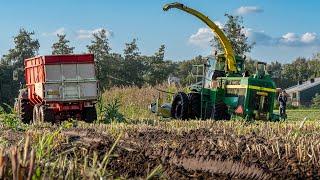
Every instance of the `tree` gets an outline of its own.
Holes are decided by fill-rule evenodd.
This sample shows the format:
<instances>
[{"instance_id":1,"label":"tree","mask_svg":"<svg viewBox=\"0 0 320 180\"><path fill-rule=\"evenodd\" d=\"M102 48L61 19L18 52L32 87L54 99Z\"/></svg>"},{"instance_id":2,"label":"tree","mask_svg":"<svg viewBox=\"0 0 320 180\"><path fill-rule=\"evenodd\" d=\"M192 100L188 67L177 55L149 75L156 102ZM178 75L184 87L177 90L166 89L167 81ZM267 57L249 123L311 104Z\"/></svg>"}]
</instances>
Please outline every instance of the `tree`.
<instances>
[{"instance_id":1,"label":"tree","mask_svg":"<svg viewBox=\"0 0 320 180\"><path fill-rule=\"evenodd\" d=\"M281 76L282 80L280 88L286 88L291 86L297 84L298 81L305 81L309 79L312 75L308 66L308 62L307 59L299 57L296 60L289 64L284 64L282 67L282 71Z\"/></svg>"},{"instance_id":2,"label":"tree","mask_svg":"<svg viewBox=\"0 0 320 180\"><path fill-rule=\"evenodd\" d=\"M157 52L152 56L150 57L145 56L144 59L146 67L146 70L143 76L146 83L150 84L151 85L155 85L164 82L173 71L174 67L173 64L167 61L164 61L165 49L165 45L161 45Z\"/></svg>"},{"instance_id":3,"label":"tree","mask_svg":"<svg viewBox=\"0 0 320 180\"><path fill-rule=\"evenodd\" d=\"M13 101L17 94L18 89L19 87L19 83L14 81L12 81L13 66L12 66L8 64L0 64L0 106L2 106L2 103L13 104ZM19 74L23 74L22 72Z\"/></svg>"},{"instance_id":4,"label":"tree","mask_svg":"<svg viewBox=\"0 0 320 180\"><path fill-rule=\"evenodd\" d=\"M243 18L240 16L235 16L227 14L224 15L228 18L228 19L222 30L225 34L231 43L232 46L235 54L241 56L248 52L250 52L254 44L255 43L249 44L248 42L248 38L245 33L243 23ZM211 41L213 47L220 51L223 51L223 48L218 38L214 37L215 38Z\"/></svg>"},{"instance_id":5,"label":"tree","mask_svg":"<svg viewBox=\"0 0 320 180\"><path fill-rule=\"evenodd\" d=\"M7 63L11 63L13 64L15 68L23 68L24 66L24 60L28 58L32 57L36 55L39 49L40 45L38 40L37 39L33 39L34 32L33 31L29 32L22 28L21 30L20 28L18 35L14 37L14 42L15 46L14 48L9 50L8 54L4 55L2 61Z\"/></svg>"},{"instance_id":6,"label":"tree","mask_svg":"<svg viewBox=\"0 0 320 180\"><path fill-rule=\"evenodd\" d=\"M95 33L93 33L93 40L91 41L91 45L88 45L87 47L89 52L94 54L97 61L101 59L106 55L110 53L111 49L110 45L109 44L109 39L107 38L106 31L107 30L103 29Z\"/></svg>"},{"instance_id":7,"label":"tree","mask_svg":"<svg viewBox=\"0 0 320 180\"><path fill-rule=\"evenodd\" d=\"M164 60L165 50L165 46L166 45L162 44L159 49L155 54L155 57L156 61L160 61L160 62Z\"/></svg>"},{"instance_id":8,"label":"tree","mask_svg":"<svg viewBox=\"0 0 320 180\"><path fill-rule=\"evenodd\" d=\"M312 100L312 107L320 108L320 94L319 96L318 92Z\"/></svg>"},{"instance_id":9,"label":"tree","mask_svg":"<svg viewBox=\"0 0 320 180\"><path fill-rule=\"evenodd\" d=\"M100 85L104 88L108 86L111 86L110 78L112 71L115 66L115 64L113 60L110 55L111 48L109 44L109 41L106 34L106 31L107 30L103 29L93 34L93 40L91 41L91 45L87 45L88 52L94 54L96 64L97 76L98 80L100 81Z\"/></svg>"},{"instance_id":10,"label":"tree","mask_svg":"<svg viewBox=\"0 0 320 180\"><path fill-rule=\"evenodd\" d=\"M144 82L142 76L143 78L143 73L145 69L145 66L140 55L139 49L136 42L138 40L134 39L133 38L132 42L128 43L125 44L124 55L124 65L122 70L121 68L121 74L125 76L121 76L125 83L123 84L128 85L133 85L142 86Z\"/></svg>"},{"instance_id":11,"label":"tree","mask_svg":"<svg viewBox=\"0 0 320 180\"><path fill-rule=\"evenodd\" d=\"M54 43L52 46L52 54L55 55L68 54L72 54L74 49L74 47L71 47L68 45L70 41L66 39L66 35L64 34L57 34L58 40L58 42Z\"/></svg>"},{"instance_id":12,"label":"tree","mask_svg":"<svg viewBox=\"0 0 320 180\"><path fill-rule=\"evenodd\" d=\"M136 60L140 55L139 49L137 45L137 39L134 38L130 43L125 43L124 55L126 60Z\"/></svg>"},{"instance_id":13,"label":"tree","mask_svg":"<svg viewBox=\"0 0 320 180\"><path fill-rule=\"evenodd\" d=\"M308 68L310 72L312 78L320 77L320 53L318 53L314 55L312 59L308 61Z\"/></svg>"},{"instance_id":14,"label":"tree","mask_svg":"<svg viewBox=\"0 0 320 180\"><path fill-rule=\"evenodd\" d=\"M299 80L305 81L309 79L310 75L310 73L308 65L307 59L302 57L297 58L294 62L293 60L292 65L294 68L296 73L293 72L292 75L295 75L295 79L298 81Z\"/></svg>"},{"instance_id":15,"label":"tree","mask_svg":"<svg viewBox=\"0 0 320 180\"><path fill-rule=\"evenodd\" d=\"M269 71L271 76L275 82L278 87L282 85L282 75L281 77L282 71L282 64L277 61L273 62L271 62L268 66L268 71Z\"/></svg>"},{"instance_id":16,"label":"tree","mask_svg":"<svg viewBox=\"0 0 320 180\"><path fill-rule=\"evenodd\" d=\"M254 60L250 58L248 58L245 62L245 68L250 74L254 74L256 71L256 66L257 60Z\"/></svg>"},{"instance_id":17,"label":"tree","mask_svg":"<svg viewBox=\"0 0 320 180\"><path fill-rule=\"evenodd\" d=\"M0 66L0 96L1 94L0 101L3 103L13 104L14 99L17 95L20 87L20 83L23 84L25 83L23 69L24 71L24 60L31 57L34 57L37 53L39 49L40 45L38 40L33 38L34 32L29 32L24 29L20 29L18 34L14 38L14 48L9 50L9 52L5 55L2 58ZM18 72L18 81L13 81L12 78L13 70Z\"/></svg>"}]
</instances>

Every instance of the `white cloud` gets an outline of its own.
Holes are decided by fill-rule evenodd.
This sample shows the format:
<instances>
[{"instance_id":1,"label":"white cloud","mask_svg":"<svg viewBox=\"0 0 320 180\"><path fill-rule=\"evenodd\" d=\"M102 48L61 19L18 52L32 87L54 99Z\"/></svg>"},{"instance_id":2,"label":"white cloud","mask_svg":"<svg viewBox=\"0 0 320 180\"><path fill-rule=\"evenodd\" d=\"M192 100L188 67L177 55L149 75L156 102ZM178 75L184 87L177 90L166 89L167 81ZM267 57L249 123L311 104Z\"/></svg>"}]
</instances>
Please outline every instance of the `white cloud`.
<instances>
[{"instance_id":1,"label":"white cloud","mask_svg":"<svg viewBox=\"0 0 320 180\"><path fill-rule=\"evenodd\" d=\"M189 37L189 43L203 48L210 46L210 42L214 37L214 35L211 29L207 27L202 27L204 28L199 28L197 32ZM214 21L215 24L221 29L223 29L224 24L219 21Z\"/></svg>"},{"instance_id":2,"label":"white cloud","mask_svg":"<svg viewBox=\"0 0 320 180\"><path fill-rule=\"evenodd\" d=\"M199 28L197 32L189 37L189 43L190 43L197 46L202 48L206 48L210 46L210 42L214 37L215 36L209 28ZM255 42L260 45L267 45L276 44L275 42L276 40L269 36L263 31L254 31L253 29L249 28L244 28L242 31L248 38L250 42ZM221 24L220 22L220 26L224 26ZM216 24L219 26L217 23Z\"/></svg>"},{"instance_id":3,"label":"white cloud","mask_svg":"<svg viewBox=\"0 0 320 180\"><path fill-rule=\"evenodd\" d=\"M236 13L239 15L243 15L251 13L258 13L263 12L263 9L260 8L256 6L243 6L239 7L236 11Z\"/></svg>"},{"instance_id":4,"label":"white cloud","mask_svg":"<svg viewBox=\"0 0 320 180\"><path fill-rule=\"evenodd\" d=\"M320 46L320 40L316 33L312 32L307 32L301 35L291 32L286 33L280 37L273 37L267 34L263 31L255 31L251 29L246 29L245 33L249 40L249 41L254 42L258 45L273 46L285 46L289 47L310 46Z\"/></svg>"},{"instance_id":5,"label":"white cloud","mask_svg":"<svg viewBox=\"0 0 320 180\"><path fill-rule=\"evenodd\" d=\"M247 36L249 41L252 42L256 43L258 45L272 45L276 44L276 40L270 36L268 35L263 31L254 31L254 30L250 28L246 28L243 30L245 35Z\"/></svg>"},{"instance_id":6,"label":"white cloud","mask_svg":"<svg viewBox=\"0 0 320 180\"><path fill-rule=\"evenodd\" d=\"M294 33L291 32L287 33L282 36L282 40L285 42L294 42L300 39L299 38L295 33Z\"/></svg>"},{"instance_id":7,"label":"white cloud","mask_svg":"<svg viewBox=\"0 0 320 180\"><path fill-rule=\"evenodd\" d=\"M316 33L312 33L308 32L304 34L301 36L301 41L305 43L310 43L314 42L317 38L317 34Z\"/></svg>"},{"instance_id":8,"label":"white cloud","mask_svg":"<svg viewBox=\"0 0 320 180\"><path fill-rule=\"evenodd\" d=\"M197 32L189 37L189 43L190 43L197 46L204 48L204 47L208 47L210 45L210 41L212 40L214 36L212 30L208 28L199 28Z\"/></svg>"},{"instance_id":9,"label":"white cloud","mask_svg":"<svg viewBox=\"0 0 320 180\"><path fill-rule=\"evenodd\" d=\"M103 29L105 28L96 28L98 29L88 30L84 30L82 29L77 31L77 39L89 39L93 37L93 34L98 32L102 30ZM108 38L109 37L113 36L113 32L109 30L105 29L106 30L106 34Z\"/></svg>"},{"instance_id":10,"label":"white cloud","mask_svg":"<svg viewBox=\"0 0 320 180\"><path fill-rule=\"evenodd\" d=\"M282 36L278 37L274 37L267 34L266 32L262 31L257 31L253 29L249 28L245 28L241 31L248 37L248 41L252 43L254 42L257 46L261 45L262 46L272 46L277 47L275 46L290 47L320 47L320 38L316 33L312 32L308 32L301 34L297 34L292 32L284 33ZM214 37L214 35L210 28L204 27L203 28L199 28L197 32L193 34L189 37L189 43L197 46L202 48L206 48L210 46L210 42ZM223 26L223 24L217 21L216 23L221 29Z\"/></svg>"},{"instance_id":11,"label":"white cloud","mask_svg":"<svg viewBox=\"0 0 320 180\"><path fill-rule=\"evenodd\" d=\"M56 36L58 33L60 35L65 34L65 29L66 28L62 27L58 29L53 32L47 32L41 34L44 36Z\"/></svg>"}]
</instances>

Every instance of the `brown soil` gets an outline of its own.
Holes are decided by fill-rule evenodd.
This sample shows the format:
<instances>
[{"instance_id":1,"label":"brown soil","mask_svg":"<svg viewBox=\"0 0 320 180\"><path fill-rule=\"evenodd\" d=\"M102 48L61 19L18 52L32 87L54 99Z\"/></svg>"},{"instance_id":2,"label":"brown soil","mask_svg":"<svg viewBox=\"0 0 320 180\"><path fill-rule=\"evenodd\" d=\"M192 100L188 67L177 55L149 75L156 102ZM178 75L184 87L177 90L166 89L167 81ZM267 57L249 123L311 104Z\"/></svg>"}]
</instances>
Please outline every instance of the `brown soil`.
<instances>
[{"instance_id":1,"label":"brown soil","mask_svg":"<svg viewBox=\"0 0 320 180\"><path fill-rule=\"evenodd\" d=\"M154 128L146 129L128 130L123 136L113 152L113 157L108 165L108 169L112 170L114 177L134 178L139 177L145 177L156 167L161 164L162 166L162 177L170 179L188 179L192 178L201 179L310 179L320 177L320 168L315 166L306 164L300 164L296 161L297 157L293 152L290 158L279 158L273 153L266 150L259 154L249 151L247 148L259 143L260 147L268 146L268 141L261 137L258 137L254 134L246 136L236 137L232 135L215 132L205 129L194 130L180 134ZM60 147L56 149L57 153L63 152L71 148L75 147L79 149L88 149L90 154L94 151L98 152L100 160L109 151L115 140L107 133L102 133L92 129L83 129L76 128L61 132L68 138L68 143L63 143ZM282 157L284 157L284 152L279 152Z\"/></svg>"}]
</instances>

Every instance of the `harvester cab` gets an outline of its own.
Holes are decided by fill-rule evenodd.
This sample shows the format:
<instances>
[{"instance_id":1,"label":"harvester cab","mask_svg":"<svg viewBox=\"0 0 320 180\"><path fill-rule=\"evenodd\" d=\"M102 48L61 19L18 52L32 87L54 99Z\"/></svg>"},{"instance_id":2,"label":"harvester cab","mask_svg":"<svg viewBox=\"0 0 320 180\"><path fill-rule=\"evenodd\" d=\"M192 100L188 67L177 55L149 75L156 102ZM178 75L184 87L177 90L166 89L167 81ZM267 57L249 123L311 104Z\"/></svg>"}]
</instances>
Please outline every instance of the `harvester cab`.
<instances>
[{"instance_id":1,"label":"harvester cab","mask_svg":"<svg viewBox=\"0 0 320 180\"><path fill-rule=\"evenodd\" d=\"M206 67L205 81L204 87L209 87L210 83L214 80L215 80L219 77L238 76L248 76L248 74L244 69L244 60L246 59L240 56L235 56L236 72L229 72L227 68L228 64L225 57L225 54L220 54L218 55L212 56L208 56L207 59L207 63L205 67ZM246 75L243 74L246 73Z\"/></svg>"},{"instance_id":2,"label":"harvester cab","mask_svg":"<svg viewBox=\"0 0 320 180\"><path fill-rule=\"evenodd\" d=\"M262 79L269 75L267 71L267 64L264 62L257 62L256 65L256 72L255 74L256 78Z\"/></svg>"}]
</instances>

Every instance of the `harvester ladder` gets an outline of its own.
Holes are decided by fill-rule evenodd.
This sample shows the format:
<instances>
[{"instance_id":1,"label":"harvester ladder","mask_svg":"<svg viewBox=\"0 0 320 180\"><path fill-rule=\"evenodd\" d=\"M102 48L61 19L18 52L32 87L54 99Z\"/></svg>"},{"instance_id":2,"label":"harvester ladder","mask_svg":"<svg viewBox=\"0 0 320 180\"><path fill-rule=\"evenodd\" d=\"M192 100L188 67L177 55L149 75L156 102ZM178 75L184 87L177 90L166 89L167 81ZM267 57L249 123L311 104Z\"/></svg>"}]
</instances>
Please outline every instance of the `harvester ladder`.
<instances>
[{"instance_id":1,"label":"harvester ladder","mask_svg":"<svg viewBox=\"0 0 320 180\"><path fill-rule=\"evenodd\" d=\"M200 86L203 87L204 83L204 81L205 67L202 63L202 65L193 65L193 68L194 66L196 70L195 74L192 74L193 78L194 76L195 78L196 83L195 84ZM191 84L191 82L188 83Z\"/></svg>"}]
</instances>

